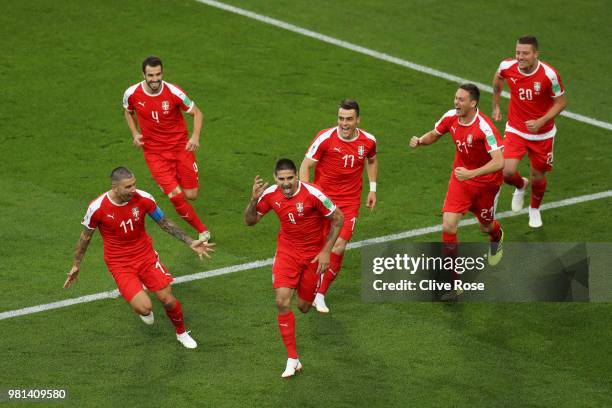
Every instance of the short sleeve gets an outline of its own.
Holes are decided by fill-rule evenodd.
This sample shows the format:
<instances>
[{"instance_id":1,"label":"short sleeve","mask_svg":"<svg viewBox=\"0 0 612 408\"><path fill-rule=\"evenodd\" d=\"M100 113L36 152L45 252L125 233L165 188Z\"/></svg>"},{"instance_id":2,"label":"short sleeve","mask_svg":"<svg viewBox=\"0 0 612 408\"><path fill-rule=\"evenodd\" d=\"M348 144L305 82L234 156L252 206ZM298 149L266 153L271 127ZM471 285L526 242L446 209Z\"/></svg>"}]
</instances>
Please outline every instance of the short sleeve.
<instances>
[{"instance_id":1,"label":"short sleeve","mask_svg":"<svg viewBox=\"0 0 612 408\"><path fill-rule=\"evenodd\" d=\"M93 206L93 202L88 208L84 217L81 223L82 225L91 230L97 229L98 225L98 215L97 217L99 207L94 205Z\"/></svg>"},{"instance_id":2,"label":"short sleeve","mask_svg":"<svg viewBox=\"0 0 612 408\"><path fill-rule=\"evenodd\" d=\"M329 147L330 142L330 138L331 132L328 130L321 132L316 136L311 144L308 149L305 156L310 159L315 161L319 161L325 154Z\"/></svg>"},{"instance_id":3,"label":"short sleeve","mask_svg":"<svg viewBox=\"0 0 612 408\"><path fill-rule=\"evenodd\" d=\"M261 215L264 215L270 211L271 207L268 201L267 196L268 195L263 195L263 196L259 198L256 208L257 213Z\"/></svg>"}]
</instances>

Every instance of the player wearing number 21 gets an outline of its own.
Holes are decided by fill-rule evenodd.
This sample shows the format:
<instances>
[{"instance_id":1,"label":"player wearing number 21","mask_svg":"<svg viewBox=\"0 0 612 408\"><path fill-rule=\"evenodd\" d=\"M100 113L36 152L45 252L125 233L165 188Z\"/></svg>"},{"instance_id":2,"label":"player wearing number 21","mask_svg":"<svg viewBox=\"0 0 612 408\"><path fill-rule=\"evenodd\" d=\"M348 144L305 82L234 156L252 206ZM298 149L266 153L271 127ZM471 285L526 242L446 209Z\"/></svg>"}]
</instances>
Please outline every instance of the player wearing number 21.
<instances>
[{"instance_id":1,"label":"player wearing number 21","mask_svg":"<svg viewBox=\"0 0 612 408\"><path fill-rule=\"evenodd\" d=\"M376 153L376 140L374 136L357 127L360 122L360 110L357 101L346 99L340 102L337 119L337 127L322 130L316 136L307 151L299 170L301 181L308 182L310 178L311 168L315 168L314 181L341 209L345 217L340 235L332 251L330 267L324 274L322 282L315 298L314 305L319 313L328 313L329 309L325 301L325 297L330 286L340 272L345 249L352 236L358 216L361 203L363 172L365 167L369 181L369 191L365 204L370 210L374 209L377 199L376 195L378 164Z\"/></svg>"},{"instance_id":2,"label":"player wearing number 21","mask_svg":"<svg viewBox=\"0 0 612 408\"><path fill-rule=\"evenodd\" d=\"M552 170L553 162L553 149L556 130L554 119L567 105L564 88L559 75L553 67L539 60L538 40L532 36L524 36L518 39L516 46L516 57L502 61L494 76L493 84L494 88L492 114L495 121L501 120L499 98L504 86L504 81L508 83L511 95L508 113L508 120L505 127L504 152L505 163L503 171L505 182L516 188L512 200L512 210L517 212L522 209L527 186L531 183L531 200L529 210L529 226L536 228L543 226L539 208L545 192L547 182L545 173ZM531 163L530 179L521 176L517 170L518 165L524 154L528 154Z\"/></svg>"},{"instance_id":3,"label":"player wearing number 21","mask_svg":"<svg viewBox=\"0 0 612 408\"><path fill-rule=\"evenodd\" d=\"M170 284L173 278L162 263L152 244L152 240L145 230L145 219L148 214L166 232L181 240L200 256L208 257L213 245L203 241L191 239L173 222L165 216L149 193L136 189L136 180L133 173L125 167L118 167L111 172L111 190L103 194L90 203L82 222L83 228L77 247L72 267L64 284L64 288L69 288L78 277L81 263L95 230L99 229L104 242L104 260L117 285L120 293L146 324L153 324L154 319L151 301L144 288L152 292L163 305L166 313L175 328L177 339L186 348L196 348L197 344L186 331L181 303L173 294Z\"/></svg>"}]
</instances>

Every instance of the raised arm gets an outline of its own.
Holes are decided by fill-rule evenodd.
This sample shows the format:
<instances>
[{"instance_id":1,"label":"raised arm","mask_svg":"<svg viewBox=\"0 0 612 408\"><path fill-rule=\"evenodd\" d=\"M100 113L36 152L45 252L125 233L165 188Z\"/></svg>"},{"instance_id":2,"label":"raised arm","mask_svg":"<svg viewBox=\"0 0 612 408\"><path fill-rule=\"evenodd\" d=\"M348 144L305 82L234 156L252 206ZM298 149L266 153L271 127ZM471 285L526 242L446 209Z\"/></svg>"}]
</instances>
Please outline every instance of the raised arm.
<instances>
[{"instance_id":1,"label":"raised arm","mask_svg":"<svg viewBox=\"0 0 612 408\"><path fill-rule=\"evenodd\" d=\"M268 183L264 183L258 174L254 180L254 185L253 185L251 198L247 207L244 214L246 226L252 226L258 223L262 216L258 214L256 209L258 201L261 196L268 185Z\"/></svg>"},{"instance_id":2,"label":"raised arm","mask_svg":"<svg viewBox=\"0 0 612 408\"><path fill-rule=\"evenodd\" d=\"M200 145L200 136L203 124L204 119L202 111L194 104L193 108L188 114L193 117L193 130L192 135L188 142L186 146L186 150L190 151L194 151L198 149Z\"/></svg>"},{"instance_id":3,"label":"raised arm","mask_svg":"<svg viewBox=\"0 0 612 408\"><path fill-rule=\"evenodd\" d=\"M77 279L80 269L80 265L83 258L86 252L92 237L96 229L90 229L84 226L76 246L75 254L71 269L65 282L63 286L65 288L69 288L73 282Z\"/></svg>"},{"instance_id":4,"label":"raised arm","mask_svg":"<svg viewBox=\"0 0 612 408\"><path fill-rule=\"evenodd\" d=\"M440 139L442 135L440 134L434 129L424 134L420 137L414 136L411 139L409 144L411 148L416 148L421 145L428 145L432 144L436 142Z\"/></svg>"},{"instance_id":5,"label":"raised arm","mask_svg":"<svg viewBox=\"0 0 612 408\"><path fill-rule=\"evenodd\" d=\"M305 157L302 162L300 166L299 173L299 177L300 181L306 182L310 182L310 177L311 169L316 166L316 161L311 159L307 157Z\"/></svg>"}]
</instances>

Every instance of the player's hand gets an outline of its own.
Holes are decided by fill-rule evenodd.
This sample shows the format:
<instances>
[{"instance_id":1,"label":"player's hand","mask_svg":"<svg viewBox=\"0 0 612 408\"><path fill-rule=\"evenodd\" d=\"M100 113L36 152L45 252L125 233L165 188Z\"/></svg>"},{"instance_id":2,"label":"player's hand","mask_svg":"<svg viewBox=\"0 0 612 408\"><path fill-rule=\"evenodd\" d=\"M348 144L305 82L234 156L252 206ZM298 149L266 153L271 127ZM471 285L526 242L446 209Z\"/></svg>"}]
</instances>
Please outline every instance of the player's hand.
<instances>
[{"instance_id":1,"label":"player's hand","mask_svg":"<svg viewBox=\"0 0 612 408\"><path fill-rule=\"evenodd\" d=\"M416 136L413 136L410 140L409 144L411 148L417 148L420 144L420 138Z\"/></svg>"},{"instance_id":2,"label":"player's hand","mask_svg":"<svg viewBox=\"0 0 612 408\"><path fill-rule=\"evenodd\" d=\"M197 253L200 259L203 260L203 256L205 256L209 259L212 259L209 253L214 252L214 248L215 244L206 242L201 240L195 240L191 242L190 247L193 251Z\"/></svg>"},{"instance_id":3,"label":"player's hand","mask_svg":"<svg viewBox=\"0 0 612 408\"><path fill-rule=\"evenodd\" d=\"M368 194L366 204L367 208L368 208L371 210L373 210L376 204L377 199L376 192L370 191Z\"/></svg>"},{"instance_id":4,"label":"player's hand","mask_svg":"<svg viewBox=\"0 0 612 408\"><path fill-rule=\"evenodd\" d=\"M330 262L330 252L326 251L322 251L310 261L313 263L318 262L317 271L315 273L320 274L324 272L328 269Z\"/></svg>"},{"instance_id":5,"label":"player's hand","mask_svg":"<svg viewBox=\"0 0 612 408\"><path fill-rule=\"evenodd\" d=\"M258 174L254 179L254 183L252 191L252 199L256 200L260 198L263 193L268 186L268 182L264 183L263 178L262 180Z\"/></svg>"},{"instance_id":6,"label":"player's hand","mask_svg":"<svg viewBox=\"0 0 612 408\"><path fill-rule=\"evenodd\" d=\"M144 145L143 138L142 134L137 134L133 135L133 143L135 147L141 147Z\"/></svg>"},{"instance_id":7,"label":"player's hand","mask_svg":"<svg viewBox=\"0 0 612 408\"><path fill-rule=\"evenodd\" d=\"M457 167L454 172L456 177L461 181L464 181L469 179L472 178L472 171L467 169L463 167Z\"/></svg>"},{"instance_id":8,"label":"player's hand","mask_svg":"<svg viewBox=\"0 0 612 408\"><path fill-rule=\"evenodd\" d=\"M189 151L195 151L200 147L199 138L199 137L192 136L186 145L186 150Z\"/></svg>"},{"instance_id":9,"label":"player's hand","mask_svg":"<svg viewBox=\"0 0 612 408\"><path fill-rule=\"evenodd\" d=\"M78 274L80 270L80 266L74 265L73 265L70 271L67 275L68 276L65 282L64 283L63 288L67 289L68 288L75 282L78 277Z\"/></svg>"},{"instance_id":10,"label":"player's hand","mask_svg":"<svg viewBox=\"0 0 612 408\"><path fill-rule=\"evenodd\" d=\"M537 120L529 120L524 122L526 126L529 131L534 133L538 131L543 125L543 123L541 123L539 119Z\"/></svg>"},{"instance_id":11,"label":"player's hand","mask_svg":"<svg viewBox=\"0 0 612 408\"><path fill-rule=\"evenodd\" d=\"M492 117L494 121L500 121L502 117L499 105L495 105L493 108L492 113Z\"/></svg>"}]
</instances>

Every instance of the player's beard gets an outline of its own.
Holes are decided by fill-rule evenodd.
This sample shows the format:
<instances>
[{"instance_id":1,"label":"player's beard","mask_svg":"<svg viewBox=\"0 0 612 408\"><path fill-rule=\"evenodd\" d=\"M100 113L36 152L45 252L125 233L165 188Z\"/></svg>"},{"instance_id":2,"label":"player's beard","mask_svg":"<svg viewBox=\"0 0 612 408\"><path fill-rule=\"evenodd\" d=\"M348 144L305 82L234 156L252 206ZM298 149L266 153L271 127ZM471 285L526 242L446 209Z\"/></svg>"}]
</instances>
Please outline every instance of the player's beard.
<instances>
[{"instance_id":1,"label":"player's beard","mask_svg":"<svg viewBox=\"0 0 612 408\"><path fill-rule=\"evenodd\" d=\"M161 86L161 80L157 81L151 81L147 82L147 86L150 87L148 88L155 92L159 91L159 90Z\"/></svg>"}]
</instances>

